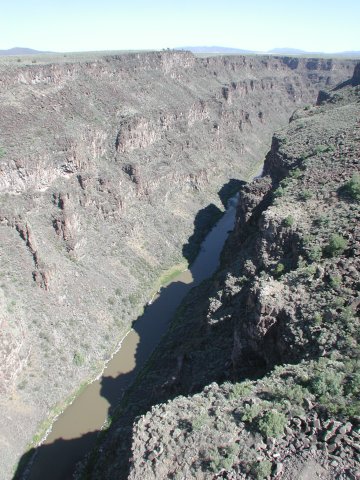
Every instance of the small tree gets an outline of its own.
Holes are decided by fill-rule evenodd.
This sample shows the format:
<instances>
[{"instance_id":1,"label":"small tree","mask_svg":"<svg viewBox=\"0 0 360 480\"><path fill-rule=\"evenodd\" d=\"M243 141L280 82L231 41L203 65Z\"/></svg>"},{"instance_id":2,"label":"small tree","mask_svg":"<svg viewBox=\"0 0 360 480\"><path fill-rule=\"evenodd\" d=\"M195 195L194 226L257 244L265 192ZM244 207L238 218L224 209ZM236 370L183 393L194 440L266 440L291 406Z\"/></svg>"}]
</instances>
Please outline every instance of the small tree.
<instances>
[{"instance_id":1,"label":"small tree","mask_svg":"<svg viewBox=\"0 0 360 480\"><path fill-rule=\"evenodd\" d=\"M268 477L271 473L271 463L268 459L263 461L254 463L253 464L251 468L251 472L256 480L263 480Z\"/></svg>"},{"instance_id":2,"label":"small tree","mask_svg":"<svg viewBox=\"0 0 360 480\"><path fill-rule=\"evenodd\" d=\"M275 410L271 410L266 412L263 417L259 421L259 430L262 435L266 437L278 437L283 435L285 426L286 426L287 420L284 414Z\"/></svg>"},{"instance_id":3,"label":"small tree","mask_svg":"<svg viewBox=\"0 0 360 480\"><path fill-rule=\"evenodd\" d=\"M329 243L325 248L325 252L328 256L333 257L339 255L343 253L347 246L347 241L342 235L338 234L333 234L330 238Z\"/></svg>"},{"instance_id":4,"label":"small tree","mask_svg":"<svg viewBox=\"0 0 360 480\"><path fill-rule=\"evenodd\" d=\"M360 174L354 174L350 180L343 186L343 191L346 192L349 196L355 200L360 201Z\"/></svg>"}]
</instances>

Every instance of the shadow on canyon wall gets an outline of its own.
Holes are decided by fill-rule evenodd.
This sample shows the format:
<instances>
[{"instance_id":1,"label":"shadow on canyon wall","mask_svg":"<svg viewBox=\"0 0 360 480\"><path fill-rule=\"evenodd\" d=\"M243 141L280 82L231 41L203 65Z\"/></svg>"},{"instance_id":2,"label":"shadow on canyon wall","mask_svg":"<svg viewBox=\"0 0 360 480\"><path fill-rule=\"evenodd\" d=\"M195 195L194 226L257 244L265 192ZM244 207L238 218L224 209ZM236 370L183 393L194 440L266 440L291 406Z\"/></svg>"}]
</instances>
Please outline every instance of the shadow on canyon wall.
<instances>
[{"instance_id":1,"label":"shadow on canyon wall","mask_svg":"<svg viewBox=\"0 0 360 480\"><path fill-rule=\"evenodd\" d=\"M198 212L194 220L194 230L187 243L183 246L182 253L184 258L191 264L192 264L199 252L201 244L214 224L220 219L223 214L222 210L212 203L207 206ZM246 182L235 179L231 179L225 184L224 184L218 192L218 195L224 207L227 208L227 204L230 198L234 196Z\"/></svg>"},{"instance_id":2,"label":"shadow on canyon wall","mask_svg":"<svg viewBox=\"0 0 360 480\"><path fill-rule=\"evenodd\" d=\"M170 381L164 386L164 379L154 378L153 387L150 394L146 391L146 399L139 380L135 381L145 364L168 329L170 321L181 303L190 290L204 280L204 272L211 261L202 268L194 262L189 269L193 278L192 283L174 282L162 289L161 293L136 321L131 325L139 338L135 354L135 367L129 372L116 377L104 376L100 379L101 389L100 394L109 403L108 416L117 418L117 427L121 426L121 478L127 477L131 452L131 441L132 425L136 417L145 413L154 405L172 398L180 393L186 393L186 387ZM13 480L71 480L77 463L89 452L93 451L89 458L96 458L97 444L101 435L98 430L73 439L60 438L52 443L30 449L21 459ZM190 260L195 260L192 252L200 250L200 245L216 221L222 214L221 209L211 204L198 212L194 222L194 233L183 248L184 256ZM232 179L217 192L224 205L236 193L244 182ZM218 380L209 375L199 381L196 386L199 390L208 383ZM184 359L177 357L175 370L181 371ZM165 364L163 369L168 370L169 366Z\"/></svg>"}]
</instances>

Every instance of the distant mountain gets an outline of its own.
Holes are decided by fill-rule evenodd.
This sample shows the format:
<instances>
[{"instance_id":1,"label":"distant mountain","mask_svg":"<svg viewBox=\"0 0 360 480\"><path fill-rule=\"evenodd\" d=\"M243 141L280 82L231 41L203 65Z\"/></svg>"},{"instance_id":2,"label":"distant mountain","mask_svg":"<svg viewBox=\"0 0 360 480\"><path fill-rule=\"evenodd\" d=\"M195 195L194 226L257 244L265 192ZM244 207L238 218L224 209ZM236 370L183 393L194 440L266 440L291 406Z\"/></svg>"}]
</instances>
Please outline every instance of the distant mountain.
<instances>
[{"instance_id":1,"label":"distant mountain","mask_svg":"<svg viewBox=\"0 0 360 480\"><path fill-rule=\"evenodd\" d=\"M310 53L303 50L293 48L289 48L286 47L282 48L275 48L268 51L267 53L273 54L290 55L299 55L308 53Z\"/></svg>"},{"instance_id":2,"label":"distant mountain","mask_svg":"<svg viewBox=\"0 0 360 480\"><path fill-rule=\"evenodd\" d=\"M33 49L20 47L16 47L6 50L0 50L0 56L19 55L30 55L35 54L50 53L52 52L44 51L38 51Z\"/></svg>"},{"instance_id":3,"label":"distant mountain","mask_svg":"<svg viewBox=\"0 0 360 480\"><path fill-rule=\"evenodd\" d=\"M360 56L360 51L355 51L333 52L327 53L316 51L311 51L311 52L298 49L290 48L275 48L266 52L270 54L285 55L316 55L337 56L352 57L356 57Z\"/></svg>"},{"instance_id":4,"label":"distant mountain","mask_svg":"<svg viewBox=\"0 0 360 480\"><path fill-rule=\"evenodd\" d=\"M177 50L185 50L190 51L194 53L217 53L240 54L257 53L257 52L250 50L241 49L228 47L214 46L183 46L185 47L179 47L174 49Z\"/></svg>"},{"instance_id":5,"label":"distant mountain","mask_svg":"<svg viewBox=\"0 0 360 480\"><path fill-rule=\"evenodd\" d=\"M336 54L339 55L349 57L360 57L360 51L343 51L345 52L340 52Z\"/></svg>"}]
</instances>

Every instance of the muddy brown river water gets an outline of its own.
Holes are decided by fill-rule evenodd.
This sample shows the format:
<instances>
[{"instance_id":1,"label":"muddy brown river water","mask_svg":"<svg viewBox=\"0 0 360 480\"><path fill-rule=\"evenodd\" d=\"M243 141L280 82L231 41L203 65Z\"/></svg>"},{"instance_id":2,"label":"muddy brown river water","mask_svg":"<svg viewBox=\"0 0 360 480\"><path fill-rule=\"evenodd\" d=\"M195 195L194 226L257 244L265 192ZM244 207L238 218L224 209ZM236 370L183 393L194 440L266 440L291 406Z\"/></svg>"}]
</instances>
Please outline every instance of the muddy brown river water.
<instances>
[{"instance_id":1,"label":"muddy brown river water","mask_svg":"<svg viewBox=\"0 0 360 480\"><path fill-rule=\"evenodd\" d=\"M76 465L92 447L95 443L98 432L103 425L111 408L118 404L125 391L131 384L159 342L161 337L166 331L175 311L189 290L213 274L219 265L220 254L229 232L234 226L236 206L236 198L229 201L227 210L202 243L200 252L189 270L182 272L155 297L151 305L147 306L144 313L135 323L123 340L120 348L107 365L101 377L86 387L70 406L59 416L46 440L38 449L30 470L25 478L31 480L66 480L71 479Z\"/></svg>"}]
</instances>

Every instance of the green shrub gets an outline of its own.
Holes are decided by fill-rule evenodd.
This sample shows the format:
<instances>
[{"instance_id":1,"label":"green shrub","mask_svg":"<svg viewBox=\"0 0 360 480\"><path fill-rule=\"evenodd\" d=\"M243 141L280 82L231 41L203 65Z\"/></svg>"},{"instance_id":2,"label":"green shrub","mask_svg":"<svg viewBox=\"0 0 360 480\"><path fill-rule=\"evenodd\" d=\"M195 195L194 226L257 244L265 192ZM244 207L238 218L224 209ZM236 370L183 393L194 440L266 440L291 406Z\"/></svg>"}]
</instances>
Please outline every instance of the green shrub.
<instances>
[{"instance_id":1,"label":"green shrub","mask_svg":"<svg viewBox=\"0 0 360 480\"><path fill-rule=\"evenodd\" d=\"M239 444L234 444L223 448L218 449L214 449L210 451L210 462L209 467L211 471L215 473L223 469L227 470L231 469L239 452Z\"/></svg>"},{"instance_id":2,"label":"green shrub","mask_svg":"<svg viewBox=\"0 0 360 480\"><path fill-rule=\"evenodd\" d=\"M298 168L295 169L289 172L289 174L291 178L295 178L296 179L302 176L303 172Z\"/></svg>"},{"instance_id":3,"label":"green shrub","mask_svg":"<svg viewBox=\"0 0 360 480\"><path fill-rule=\"evenodd\" d=\"M1 158L6 154L6 150L2 147L0 145L0 158Z\"/></svg>"},{"instance_id":4,"label":"green shrub","mask_svg":"<svg viewBox=\"0 0 360 480\"><path fill-rule=\"evenodd\" d=\"M285 426L286 426L287 420L284 414L275 410L271 410L266 412L263 417L259 421L259 430L262 435L266 437L278 437L283 435Z\"/></svg>"},{"instance_id":5,"label":"green shrub","mask_svg":"<svg viewBox=\"0 0 360 480\"><path fill-rule=\"evenodd\" d=\"M192 424L192 428L194 431L198 431L200 430L208 424L209 418L207 413L202 413L194 418L191 423Z\"/></svg>"},{"instance_id":6,"label":"green shrub","mask_svg":"<svg viewBox=\"0 0 360 480\"><path fill-rule=\"evenodd\" d=\"M316 265L312 264L314 265L308 265L304 267L303 268L301 273L305 278L309 278L316 274Z\"/></svg>"},{"instance_id":7,"label":"green shrub","mask_svg":"<svg viewBox=\"0 0 360 480\"><path fill-rule=\"evenodd\" d=\"M322 315L318 312L317 311L314 315L314 321L315 325L319 325L318 326L322 324L323 320Z\"/></svg>"},{"instance_id":8,"label":"green shrub","mask_svg":"<svg viewBox=\"0 0 360 480\"><path fill-rule=\"evenodd\" d=\"M360 174L354 174L350 180L343 186L342 191L346 192L349 196L355 200L360 201Z\"/></svg>"},{"instance_id":9,"label":"green shrub","mask_svg":"<svg viewBox=\"0 0 360 480\"><path fill-rule=\"evenodd\" d=\"M353 395L357 397L360 397L360 372L355 372L349 378L345 388L345 393L349 395Z\"/></svg>"},{"instance_id":10,"label":"green shrub","mask_svg":"<svg viewBox=\"0 0 360 480\"><path fill-rule=\"evenodd\" d=\"M339 317L339 321L352 336L352 340L358 341L356 334L359 335L358 322L358 320L355 315L354 312L351 307L346 307L344 308L343 308L341 313ZM343 299L343 303L344 305L344 301Z\"/></svg>"},{"instance_id":11,"label":"green shrub","mask_svg":"<svg viewBox=\"0 0 360 480\"><path fill-rule=\"evenodd\" d=\"M343 375L341 372L337 372L330 368L326 368L321 372L316 375L310 380L309 387L312 392L319 397L328 396L335 396L342 395L343 390L342 383L343 379Z\"/></svg>"},{"instance_id":12,"label":"green shrub","mask_svg":"<svg viewBox=\"0 0 360 480\"><path fill-rule=\"evenodd\" d=\"M342 281L342 277L340 276L335 275L331 275L329 281L331 287L336 290L337 289L340 287Z\"/></svg>"},{"instance_id":13,"label":"green shrub","mask_svg":"<svg viewBox=\"0 0 360 480\"><path fill-rule=\"evenodd\" d=\"M281 197L285 195L286 191L286 188L285 188L281 186L279 186L274 192L274 194L273 194L275 198Z\"/></svg>"},{"instance_id":14,"label":"green shrub","mask_svg":"<svg viewBox=\"0 0 360 480\"><path fill-rule=\"evenodd\" d=\"M304 191L300 192L299 197L300 200L305 201L311 198L312 197L312 193L308 190L302 190Z\"/></svg>"},{"instance_id":15,"label":"green shrub","mask_svg":"<svg viewBox=\"0 0 360 480\"><path fill-rule=\"evenodd\" d=\"M329 151L333 150L333 147L325 145L317 145L315 148L315 153L318 154L324 153Z\"/></svg>"},{"instance_id":16,"label":"green shrub","mask_svg":"<svg viewBox=\"0 0 360 480\"><path fill-rule=\"evenodd\" d=\"M316 245L309 250L307 254L310 261L317 262L321 260L322 256L322 249L320 246Z\"/></svg>"},{"instance_id":17,"label":"green shrub","mask_svg":"<svg viewBox=\"0 0 360 480\"><path fill-rule=\"evenodd\" d=\"M279 262L276 266L274 270L274 272L277 277L279 277L284 273L285 267L283 263Z\"/></svg>"},{"instance_id":18,"label":"green shrub","mask_svg":"<svg viewBox=\"0 0 360 480\"><path fill-rule=\"evenodd\" d=\"M328 255L329 257L333 257L339 255L343 253L347 246L347 241L342 235L338 234L333 234L330 238L329 242L325 249L324 253Z\"/></svg>"},{"instance_id":19,"label":"green shrub","mask_svg":"<svg viewBox=\"0 0 360 480\"><path fill-rule=\"evenodd\" d=\"M360 401L356 399L357 400L353 400L353 402L345 407L344 412L345 415L355 417L359 417L360 415Z\"/></svg>"},{"instance_id":20,"label":"green shrub","mask_svg":"<svg viewBox=\"0 0 360 480\"><path fill-rule=\"evenodd\" d=\"M82 366L84 364L85 360L82 354L78 352L75 352L74 355L73 359L73 363L77 366Z\"/></svg>"},{"instance_id":21,"label":"green shrub","mask_svg":"<svg viewBox=\"0 0 360 480\"><path fill-rule=\"evenodd\" d=\"M270 476L271 472L272 465L270 461L266 460L264 461L253 463L253 464L251 468L251 472L255 479L258 480L263 480L269 476Z\"/></svg>"},{"instance_id":22,"label":"green shrub","mask_svg":"<svg viewBox=\"0 0 360 480\"><path fill-rule=\"evenodd\" d=\"M309 152L305 152L301 154L299 158L303 161L303 166L306 166L305 160L313 156L314 154L314 152L310 151Z\"/></svg>"},{"instance_id":23,"label":"green shrub","mask_svg":"<svg viewBox=\"0 0 360 480\"><path fill-rule=\"evenodd\" d=\"M320 227L324 226L328 226L330 222L330 219L325 215L321 215L314 220L314 225Z\"/></svg>"},{"instance_id":24,"label":"green shrub","mask_svg":"<svg viewBox=\"0 0 360 480\"><path fill-rule=\"evenodd\" d=\"M279 185L284 188L288 187L291 182L291 181L290 177L286 177L280 181Z\"/></svg>"},{"instance_id":25,"label":"green shrub","mask_svg":"<svg viewBox=\"0 0 360 480\"><path fill-rule=\"evenodd\" d=\"M285 227L291 227L294 223L294 218L290 215L289 215L284 219L283 223Z\"/></svg>"},{"instance_id":26,"label":"green shrub","mask_svg":"<svg viewBox=\"0 0 360 480\"><path fill-rule=\"evenodd\" d=\"M249 381L246 381L242 382L233 384L231 390L229 394L229 399L233 399L245 396L250 394L252 390L252 387L250 382Z\"/></svg>"},{"instance_id":27,"label":"green shrub","mask_svg":"<svg viewBox=\"0 0 360 480\"><path fill-rule=\"evenodd\" d=\"M250 404L246 404L241 416L242 420L242 421L249 422L251 423L261 412L263 408L261 404L260 403L256 403L251 405Z\"/></svg>"},{"instance_id":28,"label":"green shrub","mask_svg":"<svg viewBox=\"0 0 360 480\"><path fill-rule=\"evenodd\" d=\"M129 302L132 307L134 307L138 304L139 300L139 294L137 293L131 293L128 298Z\"/></svg>"},{"instance_id":29,"label":"green shrub","mask_svg":"<svg viewBox=\"0 0 360 480\"><path fill-rule=\"evenodd\" d=\"M290 386L286 385L284 391L284 395L293 405L295 404L299 404L301 405L305 397L308 396L310 392L305 388L300 385L294 384L296 385Z\"/></svg>"}]
</instances>

